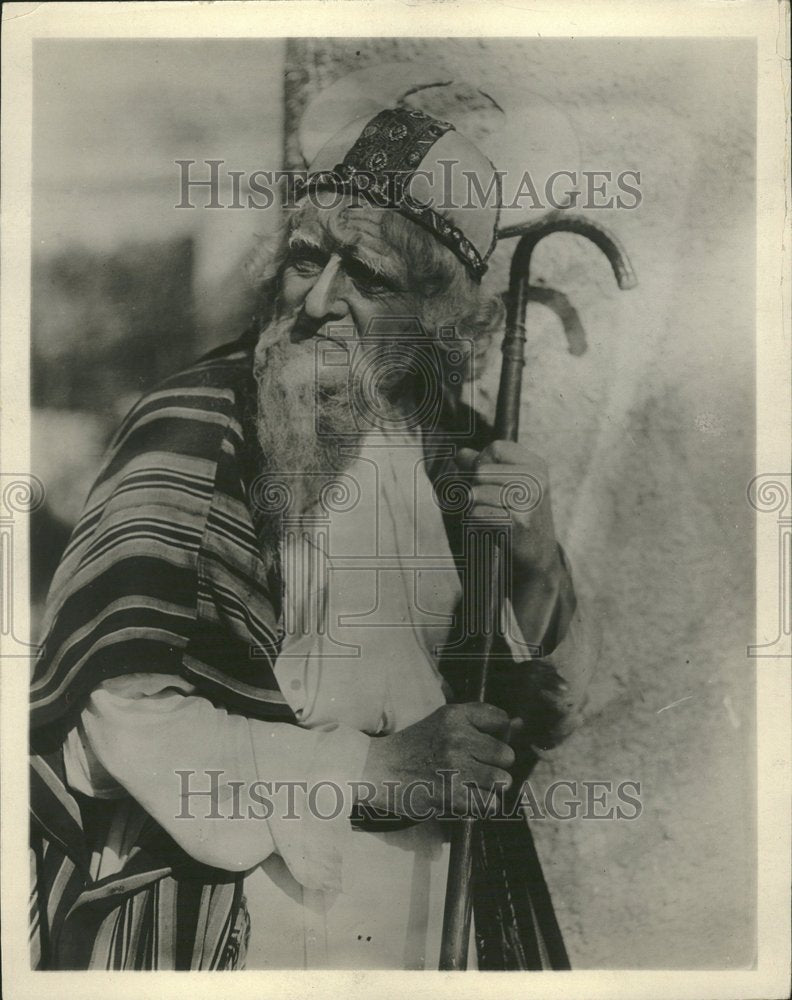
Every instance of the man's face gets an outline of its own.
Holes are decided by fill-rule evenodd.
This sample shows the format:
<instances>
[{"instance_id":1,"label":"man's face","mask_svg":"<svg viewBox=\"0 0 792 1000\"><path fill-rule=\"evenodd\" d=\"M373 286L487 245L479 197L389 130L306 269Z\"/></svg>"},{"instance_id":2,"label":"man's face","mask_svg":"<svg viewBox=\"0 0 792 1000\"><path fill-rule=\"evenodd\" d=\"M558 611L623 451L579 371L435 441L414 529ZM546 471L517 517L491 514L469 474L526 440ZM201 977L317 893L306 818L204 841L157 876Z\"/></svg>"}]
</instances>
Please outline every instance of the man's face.
<instances>
[{"instance_id":1,"label":"man's face","mask_svg":"<svg viewBox=\"0 0 792 1000\"><path fill-rule=\"evenodd\" d=\"M280 315L297 314L288 338L293 345L329 335L337 339L376 336L376 319L415 314L416 302L409 290L409 265L383 237L382 224L385 210L367 206L355 206L348 202L334 209L305 208L292 232L280 288L279 309Z\"/></svg>"},{"instance_id":2,"label":"man's face","mask_svg":"<svg viewBox=\"0 0 792 1000\"><path fill-rule=\"evenodd\" d=\"M316 498L318 470L332 474L345 468L368 430L414 430L420 426L425 400L440 398L444 387L441 363L430 331L441 328L455 303L449 291L456 279L454 257L442 247L440 257L421 228L388 210L347 202L331 210L305 205L294 221L280 275L273 319L259 333L254 370L258 385L258 435L268 472L288 472L300 495L297 502L302 511Z\"/></svg>"},{"instance_id":3,"label":"man's face","mask_svg":"<svg viewBox=\"0 0 792 1000\"><path fill-rule=\"evenodd\" d=\"M301 511L314 500L321 482L316 473L332 474L348 464L361 436L357 416L371 407L361 408L363 381L374 373L382 377L373 379L380 391L403 381L405 367L388 363L387 354L398 341L391 331L366 342L352 367L350 350L341 362L324 362L325 356L342 354L337 348L351 346L350 340L373 335L372 322L393 317L415 315L414 296L410 294L408 268L398 251L383 238L382 225L384 210L347 205L324 210L309 206L302 209L291 234L281 276L275 318L262 330L256 352L259 438L269 471L288 472ZM395 401L387 394L381 411L386 417L404 402L407 386L397 390Z\"/></svg>"}]
</instances>

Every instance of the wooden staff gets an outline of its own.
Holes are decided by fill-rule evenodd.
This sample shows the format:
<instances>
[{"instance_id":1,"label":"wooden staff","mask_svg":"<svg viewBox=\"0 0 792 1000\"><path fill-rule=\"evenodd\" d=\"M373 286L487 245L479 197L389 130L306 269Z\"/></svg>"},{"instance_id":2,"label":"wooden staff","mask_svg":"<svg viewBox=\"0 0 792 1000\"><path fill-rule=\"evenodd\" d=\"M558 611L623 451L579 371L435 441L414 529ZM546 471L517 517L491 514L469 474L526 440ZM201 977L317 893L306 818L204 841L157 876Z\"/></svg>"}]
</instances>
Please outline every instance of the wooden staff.
<instances>
[{"instance_id":1,"label":"wooden staff","mask_svg":"<svg viewBox=\"0 0 792 1000\"><path fill-rule=\"evenodd\" d=\"M505 333L502 348L503 357L494 428L494 439L517 442L526 336L525 319L529 298L531 257L537 243L552 232L571 232L585 237L597 245L608 258L620 289L630 289L637 284L629 259L615 237L602 227L579 215L557 210L536 221L503 229L498 232L498 239L520 237L511 261ZM457 821L451 844L439 969L465 971L469 946L472 900L472 868L476 819L465 817ZM469 609L483 599L486 613L478 620L493 626L483 628L480 634L472 636L473 650L468 655L474 659L468 690L470 700L485 702L490 658L495 631L494 623L499 622L498 583L501 571L499 547L494 543L480 548L491 556L485 566L489 572L487 581L471 579L472 573L465 576L465 607Z\"/></svg>"}]
</instances>

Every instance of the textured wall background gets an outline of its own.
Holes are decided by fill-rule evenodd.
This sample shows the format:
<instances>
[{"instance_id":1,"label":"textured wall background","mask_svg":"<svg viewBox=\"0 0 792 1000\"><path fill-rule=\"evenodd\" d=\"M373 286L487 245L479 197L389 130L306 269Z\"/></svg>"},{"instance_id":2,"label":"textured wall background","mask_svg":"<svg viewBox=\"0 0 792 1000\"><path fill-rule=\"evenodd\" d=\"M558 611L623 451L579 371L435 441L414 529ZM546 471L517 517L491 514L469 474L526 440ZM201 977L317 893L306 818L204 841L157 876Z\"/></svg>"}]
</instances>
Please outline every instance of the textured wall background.
<instances>
[{"instance_id":1,"label":"textured wall background","mask_svg":"<svg viewBox=\"0 0 792 1000\"><path fill-rule=\"evenodd\" d=\"M296 126L306 103L318 91L353 70L394 61L433 64L444 75L496 95L504 89L542 96L572 123L581 147L580 169L641 170L643 202L635 211L599 210L589 213L622 238L640 278L638 290L619 293L604 256L579 237L555 236L541 244L535 255L534 280L568 294L588 333L588 351L578 358L569 354L558 317L539 305L529 305L528 368L521 438L550 462L559 532L572 558L579 589L603 637L588 723L536 771L532 784L540 792L553 780L640 780L645 811L637 821L539 820L533 825L575 967L739 967L753 961L755 896L753 856L754 726L752 667L745 648L753 639L752 522L744 491L753 474L754 60L750 43L686 40L339 39L290 41L286 66L286 161L299 165ZM504 289L511 244L496 251L489 282ZM480 405L490 408L497 388L497 365L481 383ZM525 169L531 169L531 136L525 136Z\"/></svg>"},{"instance_id":2,"label":"textured wall background","mask_svg":"<svg viewBox=\"0 0 792 1000\"><path fill-rule=\"evenodd\" d=\"M195 210L174 208L181 199L179 159L195 160L192 178L208 178L207 158L223 160L225 168L247 172L281 165L284 42L278 39L58 39L37 41L34 48L32 315L33 472L46 484L46 501L32 516L32 584L34 611L41 606L51 576L90 487L110 435L141 392L216 344L235 338L251 319L254 295L242 265L258 235L266 235L277 223L277 211L206 210L206 188L191 191ZM230 180L222 173L221 203L232 204Z\"/></svg>"}]
</instances>

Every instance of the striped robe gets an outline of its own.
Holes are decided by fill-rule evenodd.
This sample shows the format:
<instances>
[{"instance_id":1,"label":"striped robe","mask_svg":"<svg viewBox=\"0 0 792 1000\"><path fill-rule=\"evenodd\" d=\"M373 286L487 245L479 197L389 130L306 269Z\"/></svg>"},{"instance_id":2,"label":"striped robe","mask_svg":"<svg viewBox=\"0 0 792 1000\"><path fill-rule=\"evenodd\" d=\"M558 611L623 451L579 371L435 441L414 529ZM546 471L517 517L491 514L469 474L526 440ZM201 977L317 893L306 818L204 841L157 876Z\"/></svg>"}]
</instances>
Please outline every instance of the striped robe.
<instances>
[{"instance_id":1,"label":"striped robe","mask_svg":"<svg viewBox=\"0 0 792 1000\"><path fill-rule=\"evenodd\" d=\"M255 336L252 331L233 344L217 350L141 399L120 427L55 576L48 601L42 653L34 669L31 692L31 962L35 969L233 969L243 965L248 930L243 893L244 875L211 868L193 860L149 817L120 871L97 881L90 876L90 855L104 845L113 804L75 794L65 781L62 744L93 688L111 677L143 671L183 675L214 703L260 720L297 724L275 680L274 665L279 646L280 573L262 557L262 526L252 499L256 475L262 465L255 434L256 391L251 368ZM519 819L479 825L474 892L479 968L567 968L566 955L528 827ZM433 480L450 468L447 447L428 468ZM460 524L447 514L446 525L454 553L460 552ZM483 447L487 428L480 421L479 434L462 443ZM360 825L379 821L362 815Z\"/></svg>"}]
</instances>

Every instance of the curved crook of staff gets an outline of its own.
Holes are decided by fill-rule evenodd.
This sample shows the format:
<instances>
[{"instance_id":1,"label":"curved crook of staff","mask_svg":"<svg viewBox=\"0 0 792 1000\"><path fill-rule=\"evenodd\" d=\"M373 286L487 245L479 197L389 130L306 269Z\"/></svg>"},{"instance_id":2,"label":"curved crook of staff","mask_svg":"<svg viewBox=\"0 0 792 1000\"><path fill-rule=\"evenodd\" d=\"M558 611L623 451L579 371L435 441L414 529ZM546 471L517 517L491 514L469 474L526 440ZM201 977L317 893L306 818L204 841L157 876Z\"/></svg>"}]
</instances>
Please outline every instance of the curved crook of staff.
<instances>
[{"instance_id":1,"label":"curved crook of staff","mask_svg":"<svg viewBox=\"0 0 792 1000\"><path fill-rule=\"evenodd\" d=\"M625 290L635 287L637 280L627 254L618 241L609 231L581 215L564 211L554 211L533 222L505 228L498 231L498 240L520 237L511 261L505 332L502 348L503 357L493 434L496 440L516 441L518 436L526 330L526 312L529 294L531 257L538 242L552 233L568 232L584 236L600 248L609 260L619 288ZM457 821L451 844L439 969L462 971L466 969L471 923L473 854L477 820L467 817ZM479 648L468 689L475 700L485 701L494 629L489 629L479 640ZM488 568L492 571L488 581L465 579L465 588L474 588L474 593L466 593L466 606L483 595L487 602L496 602L500 570L498 547L493 545ZM497 607L488 607L486 621L497 621Z\"/></svg>"}]
</instances>

